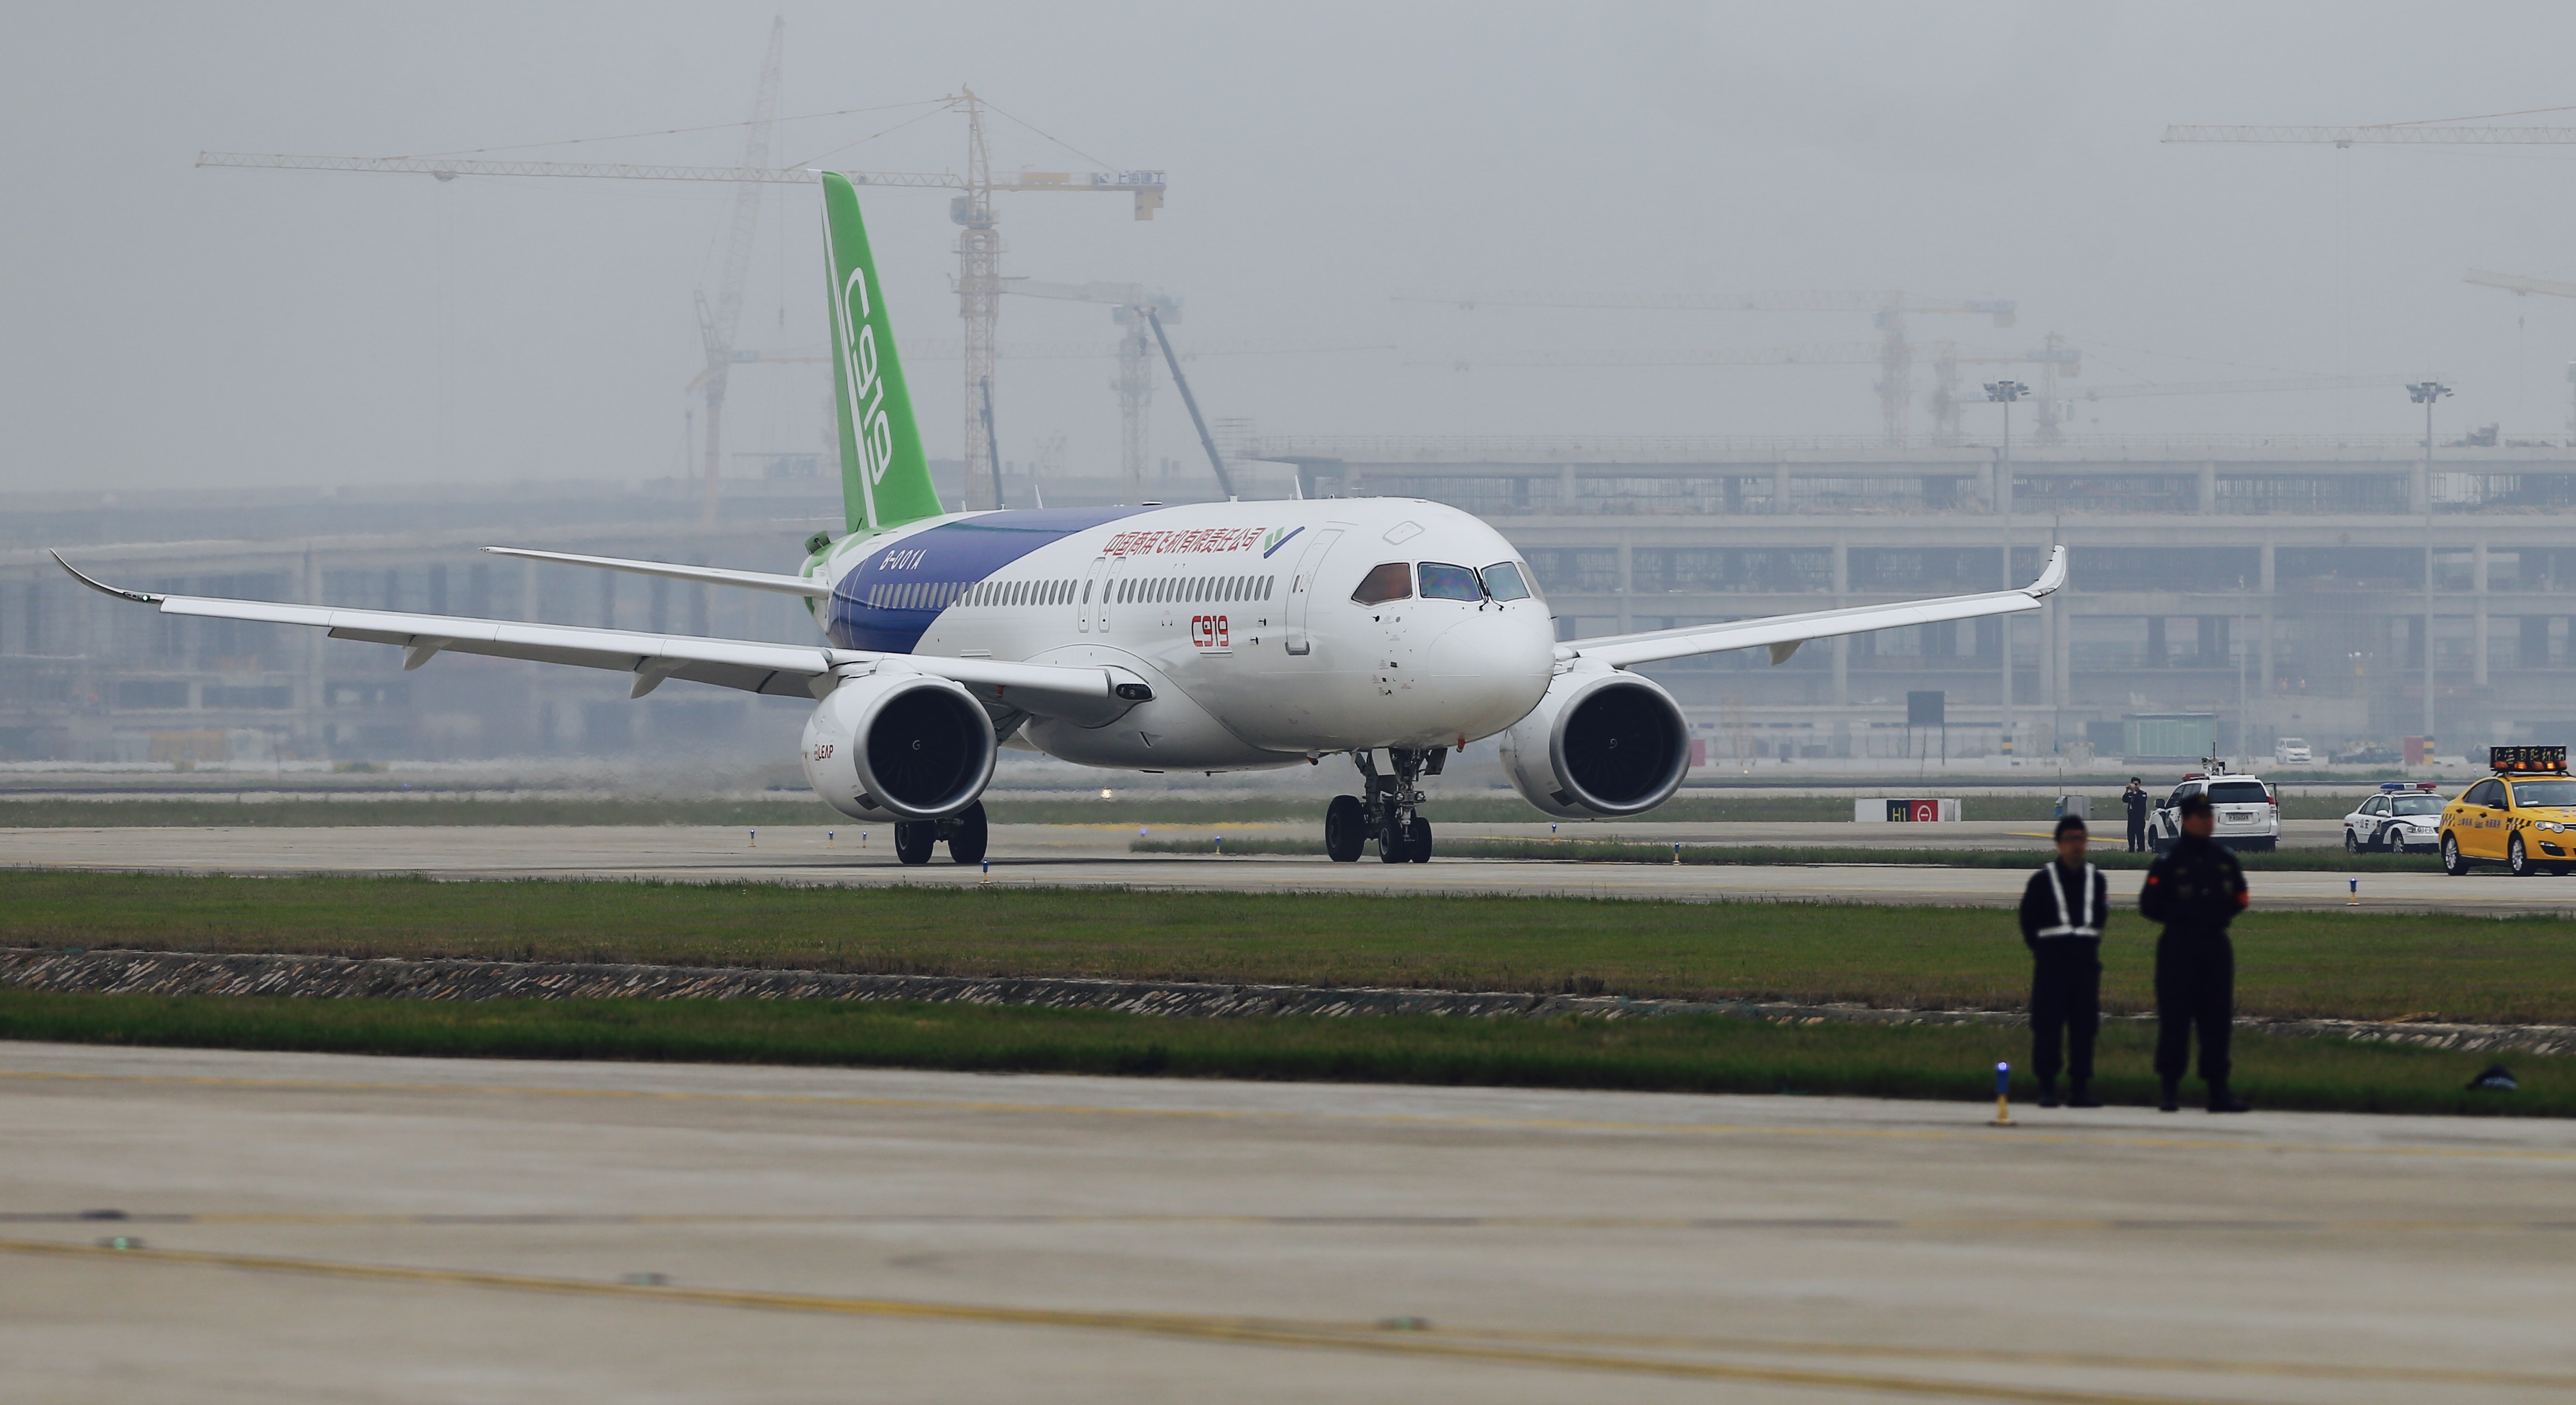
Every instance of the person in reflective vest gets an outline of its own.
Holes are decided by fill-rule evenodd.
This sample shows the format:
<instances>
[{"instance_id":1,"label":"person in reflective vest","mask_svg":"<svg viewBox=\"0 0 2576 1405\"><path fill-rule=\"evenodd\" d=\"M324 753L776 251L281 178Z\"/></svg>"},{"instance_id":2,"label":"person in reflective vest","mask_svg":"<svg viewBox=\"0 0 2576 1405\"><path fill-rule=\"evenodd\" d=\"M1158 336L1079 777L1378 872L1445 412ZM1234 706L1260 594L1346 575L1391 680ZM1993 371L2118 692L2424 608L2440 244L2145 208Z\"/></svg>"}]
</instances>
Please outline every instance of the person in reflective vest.
<instances>
[{"instance_id":1,"label":"person in reflective vest","mask_svg":"<svg viewBox=\"0 0 2576 1405\"><path fill-rule=\"evenodd\" d=\"M2155 981L2159 1021L2155 1065L2162 1087L2160 1111L2175 1112L2195 1032L2200 1040L2199 1067L2208 1092L2207 1109L2214 1113L2239 1113L2249 1109L2230 1089L2233 964L2229 925L2250 903L2247 883L2235 855L2212 840L2215 813L2205 792L2185 797L2179 807L2180 830L2171 848L2150 867L2140 893L2141 914L2164 927L2157 946Z\"/></svg>"},{"instance_id":2,"label":"person in reflective vest","mask_svg":"<svg viewBox=\"0 0 2576 1405\"><path fill-rule=\"evenodd\" d=\"M2085 859L2090 839L2084 819L2070 815L2058 820L2054 836L2059 857L2031 876L2020 904L2020 931L2035 956L2030 1016L2033 1040L2032 1069L2039 1081L2041 1107L2060 1106L2056 1080L2062 1066L2070 1078L2066 1105L2082 1108L2102 1106L2090 1089L2099 1019L2100 941L2108 911L2107 878Z\"/></svg>"}]
</instances>

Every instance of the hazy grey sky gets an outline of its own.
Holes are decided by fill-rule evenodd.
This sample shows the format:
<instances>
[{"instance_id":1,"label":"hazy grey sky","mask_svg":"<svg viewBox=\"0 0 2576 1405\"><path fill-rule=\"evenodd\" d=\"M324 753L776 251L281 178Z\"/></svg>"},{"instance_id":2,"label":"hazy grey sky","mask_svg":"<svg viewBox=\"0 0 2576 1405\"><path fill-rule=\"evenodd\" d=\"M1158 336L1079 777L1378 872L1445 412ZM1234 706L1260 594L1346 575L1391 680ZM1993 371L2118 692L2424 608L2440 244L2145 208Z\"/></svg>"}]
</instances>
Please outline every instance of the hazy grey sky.
<instances>
[{"instance_id":1,"label":"hazy grey sky","mask_svg":"<svg viewBox=\"0 0 2576 1405\"><path fill-rule=\"evenodd\" d=\"M1391 303L1397 290L1881 288L2018 298L2019 327L1927 323L1923 334L2016 347L2056 329L2087 351L2086 382L2444 370L2460 386L2445 425L2565 436L2576 305L2462 285L2470 266L2575 280L2576 151L2160 146L2166 122L2375 122L2575 104L2576 9L2539 5L1353 5L788 4L783 114L979 93L1111 165L1165 168L1169 206L1138 224L1117 196L1002 196L1008 274L1148 281L1187 298L1182 338L1393 341L1405 352L1204 360L1194 373L1211 411L1301 433L1870 433L1878 425L1869 369L1472 371L1404 364L1476 347L1746 347L1870 338L1862 317L1459 311ZM0 302L5 487L661 476L680 467L684 385L700 366L691 291L714 283L728 187L191 169L198 149L405 155L741 120L774 5L17 5L0 61ZM2084 410L2079 431L2409 431L2421 422L2397 392L2129 401ZM996 405L1008 458L1061 431L1077 466L1107 471L1118 440L1107 362L1006 362ZM953 237L943 193L881 191L867 205L900 331L955 337ZM765 208L742 343L770 347L820 341L815 193L784 187ZM754 366L737 375L734 449L814 448L825 370ZM962 124L941 116L830 158L851 169L958 166ZM739 130L526 152L531 156L731 163ZM1004 340L1107 338L1104 310L1013 301ZM912 372L931 453L958 449L954 363ZM782 125L776 163L812 160L902 113ZM1082 164L1007 122L995 130L997 169ZM1195 452L1174 397L1158 401L1157 454Z\"/></svg>"}]
</instances>

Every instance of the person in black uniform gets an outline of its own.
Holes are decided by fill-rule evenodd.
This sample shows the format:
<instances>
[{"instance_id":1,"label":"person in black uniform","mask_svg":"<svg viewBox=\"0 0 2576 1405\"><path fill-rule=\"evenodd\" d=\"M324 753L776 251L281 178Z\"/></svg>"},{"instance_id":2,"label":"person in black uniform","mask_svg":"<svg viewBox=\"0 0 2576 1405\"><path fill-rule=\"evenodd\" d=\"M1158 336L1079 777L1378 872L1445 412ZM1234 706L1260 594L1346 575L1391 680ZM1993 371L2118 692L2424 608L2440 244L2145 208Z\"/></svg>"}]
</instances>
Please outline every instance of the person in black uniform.
<instances>
[{"instance_id":1,"label":"person in black uniform","mask_svg":"<svg viewBox=\"0 0 2576 1405\"><path fill-rule=\"evenodd\" d=\"M2195 1028L2201 1042L2200 1071L2208 1091L2209 1112L2246 1112L2249 1105L2229 1091L2233 958L2227 926L2251 901L2243 873L2234 855L2211 840L2215 816L2206 794L2193 794L2179 804L2180 834L2149 870L2139 899L2142 915L2164 926L2158 942L2155 981L2159 1020L2155 1067L2162 1083L2161 1111L2175 1112Z\"/></svg>"},{"instance_id":2,"label":"person in black uniform","mask_svg":"<svg viewBox=\"0 0 2576 1405\"><path fill-rule=\"evenodd\" d=\"M2020 929L2035 958L2030 1011L2033 1040L2032 1068L2039 1081L2041 1107L2059 1106L2056 1079L2061 1066L2061 1042L2070 1083L2066 1105L2082 1109L2102 1106L2090 1091L2099 1018L2100 940L2107 907L2107 878L2085 859L2090 837L2084 819L2069 815L2058 820L2055 831L2058 858L2031 876L2020 904Z\"/></svg>"},{"instance_id":3,"label":"person in black uniform","mask_svg":"<svg viewBox=\"0 0 2576 1405\"><path fill-rule=\"evenodd\" d=\"M2146 822L2150 801L2140 777L2132 776L2121 798L2126 814L2127 852L2139 852L2147 849Z\"/></svg>"}]
</instances>

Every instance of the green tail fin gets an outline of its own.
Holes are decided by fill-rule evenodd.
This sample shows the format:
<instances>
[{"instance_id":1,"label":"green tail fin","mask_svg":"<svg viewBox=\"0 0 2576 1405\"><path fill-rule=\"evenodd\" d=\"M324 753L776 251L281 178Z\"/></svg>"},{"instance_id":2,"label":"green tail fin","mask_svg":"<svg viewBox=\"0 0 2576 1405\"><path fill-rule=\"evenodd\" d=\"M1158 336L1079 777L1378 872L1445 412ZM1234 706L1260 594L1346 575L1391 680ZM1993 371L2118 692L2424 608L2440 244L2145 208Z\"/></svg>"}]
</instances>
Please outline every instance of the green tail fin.
<instances>
[{"instance_id":1,"label":"green tail fin","mask_svg":"<svg viewBox=\"0 0 2576 1405\"><path fill-rule=\"evenodd\" d=\"M871 531L941 514L943 510L932 484L854 188L846 176L826 171L822 177L829 299L847 528L852 532Z\"/></svg>"}]
</instances>

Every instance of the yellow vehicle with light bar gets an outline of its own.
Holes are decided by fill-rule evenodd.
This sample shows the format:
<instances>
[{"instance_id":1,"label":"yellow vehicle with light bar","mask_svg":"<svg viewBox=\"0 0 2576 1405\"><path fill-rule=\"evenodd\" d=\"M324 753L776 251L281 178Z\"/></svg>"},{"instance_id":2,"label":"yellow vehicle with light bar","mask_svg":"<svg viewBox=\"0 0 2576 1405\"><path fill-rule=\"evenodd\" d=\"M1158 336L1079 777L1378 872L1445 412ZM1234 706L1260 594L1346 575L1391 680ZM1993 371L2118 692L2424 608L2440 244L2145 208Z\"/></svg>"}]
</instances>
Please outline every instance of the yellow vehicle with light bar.
<instances>
[{"instance_id":1,"label":"yellow vehicle with light bar","mask_svg":"<svg viewBox=\"0 0 2576 1405\"><path fill-rule=\"evenodd\" d=\"M2564 876L2576 867L2576 780L2567 773L2567 747L2562 746L2499 746L2490 748L2490 777L2471 786L2444 808L2440 825L2440 849L2445 874L2462 876L2481 863L2500 864L2516 877L2545 873Z\"/></svg>"}]
</instances>

